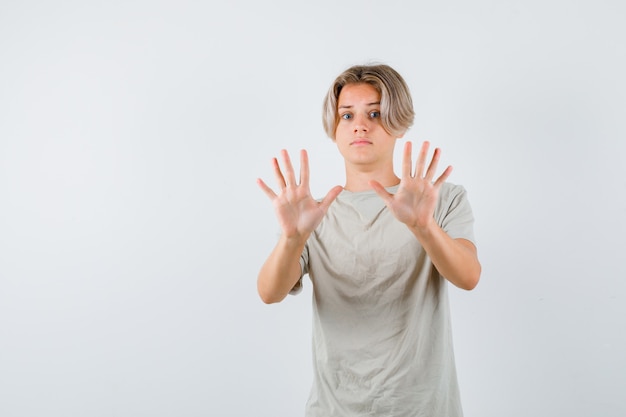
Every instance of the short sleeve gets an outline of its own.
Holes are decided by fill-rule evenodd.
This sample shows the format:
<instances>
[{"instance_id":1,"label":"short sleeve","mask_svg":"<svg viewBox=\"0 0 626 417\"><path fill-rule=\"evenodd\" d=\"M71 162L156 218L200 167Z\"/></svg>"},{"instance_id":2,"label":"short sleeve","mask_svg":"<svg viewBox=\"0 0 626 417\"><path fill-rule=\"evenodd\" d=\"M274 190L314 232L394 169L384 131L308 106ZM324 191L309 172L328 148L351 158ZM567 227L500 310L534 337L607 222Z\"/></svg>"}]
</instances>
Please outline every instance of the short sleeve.
<instances>
[{"instance_id":1,"label":"short sleeve","mask_svg":"<svg viewBox=\"0 0 626 417\"><path fill-rule=\"evenodd\" d=\"M473 226L474 222L474 216L468 198L466 189L463 186L445 183L440 190L440 199L439 204L436 210L436 219L441 228L453 239L462 238L470 241L476 245Z\"/></svg>"},{"instance_id":2,"label":"short sleeve","mask_svg":"<svg viewBox=\"0 0 626 417\"><path fill-rule=\"evenodd\" d=\"M302 253L300 259L300 263L301 273L299 279L291 290L290 290L289 294L293 295L297 295L302 291L303 287L303 279L304 275L308 273L308 243L307 243Z\"/></svg>"}]
</instances>

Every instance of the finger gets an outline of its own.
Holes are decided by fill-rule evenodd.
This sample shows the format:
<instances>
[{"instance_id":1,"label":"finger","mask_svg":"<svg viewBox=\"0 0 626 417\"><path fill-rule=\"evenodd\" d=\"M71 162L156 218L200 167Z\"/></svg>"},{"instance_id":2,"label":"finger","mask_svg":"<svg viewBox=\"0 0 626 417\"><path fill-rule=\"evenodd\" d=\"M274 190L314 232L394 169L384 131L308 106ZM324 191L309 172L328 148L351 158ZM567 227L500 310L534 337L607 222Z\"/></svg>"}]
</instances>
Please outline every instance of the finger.
<instances>
[{"instance_id":1,"label":"finger","mask_svg":"<svg viewBox=\"0 0 626 417\"><path fill-rule=\"evenodd\" d=\"M369 183L372 188L381 198L387 204L391 203L391 202L393 198L393 194L390 194L379 182L374 180L370 180Z\"/></svg>"},{"instance_id":2,"label":"finger","mask_svg":"<svg viewBox=\"0 0 626 417\"><path fill-rule=\"evenodd\" d=\"M438 177L434 184L434 186L438 188L439 187L445 182L452 172L453 171L453 167L452 166L448 166L444 172Z\"/></svg>"},{"instance_id":3,"label":"finger","mask_svg":"<svg viewBox=\"0 0 626 417\"><path fill-rule=\"evenodd\" d=\"M437 148L435 150L427 171L424 178L431 182L433 178L434 178L440 157L441 153L441 149Z\"/></svg>"},{"instance_id":4,"label":"finger","mask_svg":"<svg viewBox=\"0 0 626 417\"><path fill-rule=\"evenodd\" d=\"M330 205L336 198L341 192L344 188L340 186L336 186L329 190L329 191L320 203L319 207L325 212L327 211Z\"/></svg>"},{"instance_id":5,"label":"finger","mask_svg":"<svg viewBox=\"0 0 626 417\"><path fill-rule=\"evenodd\" d=\"M415 176L421 178L424 174L426 164L426 160L430 143L427 141L423 141L416 163Z\"/></svg>"},{"instance_id":6,"label":"finger","mask_svg":"<svg viewBox=\"0 0 626 417\"><path fill-rule=\"evenodd\" d=\"M281 153L284 163L286 173L285 180L286 186L293 186L297 185L295 177L294 169L287 151L283 149Z\"/></svg>"},{"instance_id":7,"label":"finger","mask_svg":"<svg viewBox=\"0 0 626 417\"><path fill-rule=\"evenodd\" d=\"M271 188L267 186L267 184L262 180L263 179L257 178L256 182L264 193L272 200L276 198L277 196Z\"/></svg>"},{"instance_id":8,"label":"finger","mask_svg":"<svg viewBox=\"0 0 626 417\"><path fill-rule=\"evenodd\" d=\"M309 186L309 164L307 151L303 149L300 153L300 184L308 188Z\"/></svg>"},{"instance_id":9,"label":"finger","mask_svg":"<svg viewBox=\"0 0 626 417\"><path fill-rule=\"evenodd\" d=\"M286 185L285 179L280 168L277 158L273 158L272 160L272 164L275 177L277 182L280 189L285 189Z\"/></svg>"},{"instance_id":10,"label":"finger","mask_svg":"<svg viewBox=\"0 0 626 417\"><path fill-rule=\"evenodd\" d=\"M402 178L412 178L412 144L409 140L405 144L404 149L402 167Z\"/></svg>"}]
</instances>

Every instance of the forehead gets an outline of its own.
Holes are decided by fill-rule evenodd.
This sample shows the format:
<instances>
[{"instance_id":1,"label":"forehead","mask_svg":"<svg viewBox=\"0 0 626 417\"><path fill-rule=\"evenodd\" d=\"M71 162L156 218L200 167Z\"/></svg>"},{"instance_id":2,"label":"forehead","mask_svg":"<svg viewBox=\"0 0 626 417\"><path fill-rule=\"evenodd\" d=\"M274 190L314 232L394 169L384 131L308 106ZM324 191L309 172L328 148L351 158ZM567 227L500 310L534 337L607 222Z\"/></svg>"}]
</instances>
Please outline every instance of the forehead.
<instances>
[{"instance_id":1,"label":"forehead","mask_svg":"<svg viewBox=\"0 0 626 417\"><path fill-rule=\"evenodd\" d=\"M372 104L380 102L380 95L376 89L376 88L369 84L365 83L360 83L358 84L346 84L341 90L338 99L338 106L350 106L360 104Z\"/></svg>"}]
</instances>

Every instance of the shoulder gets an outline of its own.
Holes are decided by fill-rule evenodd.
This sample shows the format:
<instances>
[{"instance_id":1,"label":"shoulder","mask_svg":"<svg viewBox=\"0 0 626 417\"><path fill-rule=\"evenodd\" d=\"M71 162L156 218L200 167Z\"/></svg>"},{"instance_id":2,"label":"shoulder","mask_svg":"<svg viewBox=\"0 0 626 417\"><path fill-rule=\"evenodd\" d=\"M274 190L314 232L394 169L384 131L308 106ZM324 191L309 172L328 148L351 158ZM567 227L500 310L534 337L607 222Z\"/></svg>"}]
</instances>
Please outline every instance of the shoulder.
<instances>
[{"instance_id":1,"label":"shoulder","mask_svg":"<svg viewBox=\"0 0 626 417\"><path fill-rule=\"evenodd\" d=\"M467 190L461 185L452 183L444 182L439 191L439 202L442 203L448 202L459 199L467 199Z\"/></svg>"},{"instance_id":2,"label":"shoulder","mask_svg":"<svg viewBox=\"0 0 626 417\"><path fill-rule=\"evenodd\" d=\"M443 183L439 191L439 197L435 213L436 217L441 220L447 216L454 214L458 215L462 213L471 215L471 208L466 190L464 186L458 184L448 183Z\"/></svg>"}]
</instances>

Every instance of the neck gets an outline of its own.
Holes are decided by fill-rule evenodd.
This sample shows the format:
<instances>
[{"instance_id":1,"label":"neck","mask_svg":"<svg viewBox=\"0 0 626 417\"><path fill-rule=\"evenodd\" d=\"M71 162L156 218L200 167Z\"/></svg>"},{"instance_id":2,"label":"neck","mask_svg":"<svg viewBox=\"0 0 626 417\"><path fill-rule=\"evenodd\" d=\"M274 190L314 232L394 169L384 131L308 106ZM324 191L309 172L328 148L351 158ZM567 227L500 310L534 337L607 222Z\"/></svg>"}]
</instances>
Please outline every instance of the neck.
<instances>
[{"instance_id":1,"label":"neck","mask_svg":"<svg viewBox=\"0 0 626 417\"><path fill-rule=\"evenodd\" d=\"M362 170L346 165L346 183L344 188L348 191L357 192L371 190L372 188L369 183L369 181L374 180L380 182L385 188L399 184L400 180L395 174L391 166L378 170Z\"/></svg>"}]
</instances>

